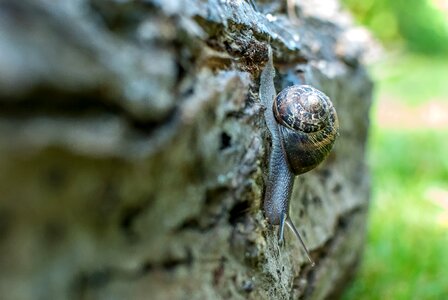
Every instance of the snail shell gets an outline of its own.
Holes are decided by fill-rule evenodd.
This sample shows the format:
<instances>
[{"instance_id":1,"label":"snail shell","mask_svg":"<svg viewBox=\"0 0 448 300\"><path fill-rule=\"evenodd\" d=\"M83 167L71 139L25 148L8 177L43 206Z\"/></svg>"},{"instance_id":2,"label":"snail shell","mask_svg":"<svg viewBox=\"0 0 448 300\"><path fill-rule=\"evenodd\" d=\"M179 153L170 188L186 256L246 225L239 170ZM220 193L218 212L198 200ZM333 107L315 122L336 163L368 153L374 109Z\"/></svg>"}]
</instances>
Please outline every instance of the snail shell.
<instances>
[{"instance_id":1,"label":"snail shell","mask_svg":"<svg viewBox=\"0 0 448 300\"><path fill-rule=\"evenodd\" d=\"M282 147L289 164L291 171L296 175L304 173L314 168L326 158L330 152L338 134L339 126L337 115L332 103L326 95L320 91L308 85L295 85L286 88L279 93L276 97L273 104L273 109L274 115L278 123L282 142Z\"/></svg>"}]
</instances>

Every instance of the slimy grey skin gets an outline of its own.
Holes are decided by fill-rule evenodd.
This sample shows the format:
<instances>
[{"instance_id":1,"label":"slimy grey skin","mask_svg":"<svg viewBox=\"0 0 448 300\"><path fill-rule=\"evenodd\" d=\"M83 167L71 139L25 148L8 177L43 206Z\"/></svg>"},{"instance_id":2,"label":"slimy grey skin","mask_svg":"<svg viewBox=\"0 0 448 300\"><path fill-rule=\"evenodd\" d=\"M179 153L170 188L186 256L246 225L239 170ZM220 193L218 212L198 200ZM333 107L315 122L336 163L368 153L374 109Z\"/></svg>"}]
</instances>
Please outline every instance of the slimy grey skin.
<instances>
[{"instance_id":1,"label":"slimy grey skin","mask_svg":"<svg viewBox=\"0 0 448 300\"><path fill-rule=\"evenodd\" d=\"M272 50L268 47L268 61L261 74L259 91L260 99L265 107L264 115L266 123L272 138L272 149L270 154L268 175L264 203L264 209L268 222L273 225L279 225L279 242L283 243L285 223L291 229L300 242L310 262L315 265L302 238L289 216L289 205L294 182L295 176L306 172L314 168L326 158L330 151L338 134L339 127L336 112L329 98L323 93L309 85L294 85L283 90L276 96L274 84L275 70L273 65Z\"/></svg>"}]
</instances>

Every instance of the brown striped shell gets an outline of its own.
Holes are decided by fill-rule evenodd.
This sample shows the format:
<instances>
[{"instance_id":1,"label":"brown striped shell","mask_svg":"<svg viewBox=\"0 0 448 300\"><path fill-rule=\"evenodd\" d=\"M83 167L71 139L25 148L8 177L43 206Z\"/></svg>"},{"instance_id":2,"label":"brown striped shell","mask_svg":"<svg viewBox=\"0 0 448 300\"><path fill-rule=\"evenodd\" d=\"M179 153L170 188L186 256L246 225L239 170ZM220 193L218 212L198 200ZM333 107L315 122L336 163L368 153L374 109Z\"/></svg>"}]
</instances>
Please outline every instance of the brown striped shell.
<instances>
[{"instance_id":1,"label":"brown striped shell","mask_svg":"<svg viewBox=\"0 0 448 300\"><path fill-rule=\"evenodd\" d=\"M279 125L280 133L282 137L282 146L287 158L290 167L293 173L297 175L304 173L314 168L324 160L331 150L338 134L339 125L337 115L330 98L320 91L308 85L295 85L286 88L279 93L276 97L273 105L274 115Z\"/></svg>"}]
</instances>

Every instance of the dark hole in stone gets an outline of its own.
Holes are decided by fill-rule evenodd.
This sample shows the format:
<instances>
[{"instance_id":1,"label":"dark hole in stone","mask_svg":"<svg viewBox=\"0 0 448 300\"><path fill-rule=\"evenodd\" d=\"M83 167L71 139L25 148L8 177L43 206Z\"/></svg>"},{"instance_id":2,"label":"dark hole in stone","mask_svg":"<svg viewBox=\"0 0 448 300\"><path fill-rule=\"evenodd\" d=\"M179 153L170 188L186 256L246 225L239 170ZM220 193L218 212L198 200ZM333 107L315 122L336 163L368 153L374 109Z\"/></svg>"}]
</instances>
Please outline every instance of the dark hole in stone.
<instances>
[{"instance_id":1,"label":"dark hole in stone","mask_svg":"<svg viewBox=\"0 0 448 300\"><path fill-rule=\"evenodd\" d=\"M322 201L320 197L316 196L314 196L313 199L313 203L318 204L322 204Z\"/></svg>"},{"instance_id":2,"label":"dark hole in stone","mask_svg":"<svg viewBox=\"0 0 448 300\"><path fill-rule=\"evenodd\" d=\"M133 206L128 207L123 209L122 215L120 219L120 226L121 228L127 236L128 238L133 239L137 239L138 235L134 227L135 222L138 217L142 215L152 201L151 200L153 199L149 199Z\"/></svg>"},{"instance_id":3,"label":"dark hole in stone","mask_svg":"<svg viewBox=\"0 0 448 300\"><path fill-rule=\"evenodd\" d=\"M200 229L200 225L198 219L194 218L188 218L182 223L181 224L177 229L179 231L191 229L196 230Z\"/></svg>"},{"instance_id":4,"label":"dark hole in stone","mask_svg":"<svg viewBox=\"0 0 448 300\"><path fill-rule=\"evenodd\" d=\"M245 201L241 202L238 202L234 205L230 211L229 216L229 223L234 225L243 221L246 214L249 210L250 206L249 201Z\"/></svg>"},{"instance_id":5,"label":"dark hole in stone","mask_svg":"<svg viewBox=\"0 0 448 300\"><path fill-rule=\"evenodd\" d=\"M155 268L154 264L151 262L147 262L143 264L140 271L141 273L142 274L143 274L153 271Z\"/></svg>"},{"instance_id":6,"label":"dark hole in stone","mask_svg":"<svg viewBox=\"0 0 448 300\"><path fill-rule=\"evenodd\" d=\"M61 168L57 167L53 167L48 170L43 178L44 178L47 185L51 188L55 189L59 189L63 188L63 187L67 181L67 175L65 171Z\"/></svg>"},{"instance_id":7,"label":"dark hole in stone","mask_svg":"<svg viewBox=\"0 0 448 300\"><path fill-rule=\"evenodd\" d=\"M305 210L301 209L299 211L299 216L302 218L304 215L304 211Z\"/></svg>"},{"instance_id":8,"label":"dark hole in stone","mask_svg":"<svg viewBox=\"0 0 448 300\"><path fill-rule=\"evenodd\" d=\"M54 245L62 241L65 235L65 229L64 225L58 222L54 221L49 221L44 227L44 237L45 241L49 244Z\"/></svg>"},{"instance_id":9,"label":"dark hole in stone","mask_svg":"<svg viewBox=\"0 0 448 300\"><path fill-rule=\"evenodd\" d=\"M228 189L225 187L216 187L208 189L207 189L204 202L206 205L210 205L214 203L218 203L222 202L223 197L227 191Z\"/></svg>"},{"instance_id":10,"label":"dark hole in stone","mask_svg":"<svg viewBox=\"0 0 448 300\"><path fill-rule=\"evenodd\" d=\"M109 281L111 273L110 271L106 269L107 270L100 270L93 273L89 275L88 279L90 287L91 286L98 287L105 286Z\"/></svg>"},{"instance_id":11,"label":"dark hole in stone","mask_svg":"<svg viewBox=\"0 0 448 300\"><path fill-rule=\"evenodd\" d=\"M298 74L304 74L305 72L305 67L303 66L299 66L295 69L295 73Z\"/></svg>"},{"instance_id":12,"label":"dark hole in stone","mask_svg":"<svg viewBox=\"0 0 448 300\"><path fill-rule=\"evenodd\" d=\"M221 135L221 144L219 149L222 150L223 150L230 147L231 145L231 136L229 136L226 132L222 132Z\"/></svg>"},{"instance_id":13,"label":"dark hole in stone","mask_svg":"<svg viewBox=\"0 0 448 300\"><path fill-rule=\"evenodd\" d=\"M182 91L181 96L181 97L185 98L193 95L194 91L194 88L192 87L187 87L189 88L185 89L185 91Z\"/></svg>"},{"instance_id":14,"label":"dark hole in stone","mask_svg":"<svg viewBox=\"0 0 448 300\"><path fill-rule=\"evenodd\" d=\"M348 218L344 217L340 217L342 218L339 218L338 223L338 228L344 229L348 227L349 222Z\"/></svg>"},{"instance_id":15,"label":"dark hole in stone","mask_svg":"<svg viewBox=\"0 0 448 300\"><path fill-rule=\"evenodd\" d=\"M93 0L88 2L90 5L90 9L95 12L95 16L100 18L102 24L110 30L118 34L130 34L136 30L135 28L140 24L144 18L151 14L151 7L142 3L134 3L132 4L124 2L116 2L106 3L100 0Z\"/></svg>"},{"instance_id":16,"label":"dark hole in stone","mask_svg":"<svg viewBox=\"0 0 448 300\"><path fill-rule=\"evenodd\" d=\"M342 187L342 185L338 183L334 186L334 187L332 191L334 192L332 193L339 193L341 191Z\"/></svg>"},{"instance_id":17,"label":"dark hole in stone","mask_svg":"<svg viewBox=\"0 0 448 300\"><path fill-rule=\"evenodd\" d=\"M328 179L331 175L331 171L328 169L323 169L323 170L318 173L324 178L322 179Z\"/></svg>"},{"instance_id":18,"label":"dark hole in stone","mask_svg":"<svg viewBox=\"0 0 448 300\"><path fill-rule=\"evenodd\" d=\"M190 251L187 251L187 256L184 258L175 258L167 259L159 263L149 262L144 263L141 268L138 274L140 276L153 271L158 270L168 271L172 271L176 268L183 265L191 266L192 264L192 256Z\"/></svg>"},{"instance_id":19,"label":"dark hole in stone","mask_svg":"<svg viewBox=\"0 0 448 300\"><path fill-rule=\"evenodd\" d=\"M309 207L308 206L312 200L312 195L307 191L306 190L304 197L302 198L302 202L305 207Z\"/></svg>"},{"instance_id":20,"label":"dark hole in stone","mask_svg":"<svg viewBox=\"0 0 448 300\"><path fill-rule=\"evenodd\" d=\"M223 277L225 269L225 266L224 261L221 260L220 264L217 266L213 272L213 285L215 286L219 285L220 282Z\"/></svg>"},{"instance_id":21,"label":"dark hole in stone","mask_svg":"<svg viewBox=\"0 0 448 300\"><path fill-rule=\"evenodd\" d=\"M174 269L178 266L186 263L185 262L185 261L177 259L169 259L171 260L167 260L162 263L162 268L167 270L169 271Z\"/></svg>"},{"instance_id":22,"label":"dark hole in stone","mask_svg":"<svg viewBox=\"0 0 448 300\"><path fill-rule=\"evenodd\" d=\"M0 210L0 242L7 237L9 231L11 227L11 222L13 218L9 212L5 210Z\"/></svg>"},{"instance_id":23,"label":"dark hole in stone","mask_svg":"<svg viewBox=\"0 0 448 300\"><path fill-rule=\"evenodd\" d=\"M80 274L75 280L74 285L74 290L79 293L91 289L95 289L103 287L110 281L111 277L111 271L107 269L95 271L91 273L86 274L84 273Z\"/></svg>"},{"instance_id":24,"label":"dark hole in stone","mask_svg":"<svg viewBox=\"0 0 448 300\"><path fill-rule=\"evenodd\" d=\"M122 216L120 225L122 229L126 231L130 231L134 220L140 213L141 212L141 208L137 206L135 207L129 207L123 212L123 216Z\"/></svg>"}]
</instances>

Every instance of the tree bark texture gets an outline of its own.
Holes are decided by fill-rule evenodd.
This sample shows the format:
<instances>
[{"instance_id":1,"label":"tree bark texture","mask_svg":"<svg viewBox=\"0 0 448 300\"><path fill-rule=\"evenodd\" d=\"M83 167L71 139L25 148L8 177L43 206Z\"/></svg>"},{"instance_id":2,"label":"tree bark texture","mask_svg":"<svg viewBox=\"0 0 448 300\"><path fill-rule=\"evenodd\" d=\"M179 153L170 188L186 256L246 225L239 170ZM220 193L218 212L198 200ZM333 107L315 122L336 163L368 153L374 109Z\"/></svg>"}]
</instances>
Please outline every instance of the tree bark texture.
<instances>
[{"instance_id":1,"label":"tree bark texture","mask_svg":"<svg viewBox=\"0 0 448 300\"><path fill-rule=\"evenodd\" d=\"M354 271L362 251L369 195L369 177L365 162L365 153L372 85L360 60L366 45L359 40L349 18L334 1L298 1L297 20L286 14L286 2L229 0L123 1L81 0L77 1L21 0L2 0L0 8L0 299L325 299L337 295ZM338 112L341 131L332 154L319 168L296 178L291 205L291 218L299 228L317 264L311 269L295 236L286 231L286 245L280 247L277 242L277 229L267 224L262 209L270 146L270 139L258 94L260 74L267 60L268 44L273 48L277 91L302 79L330 95Z\"/></svg>"}]
</instances>

